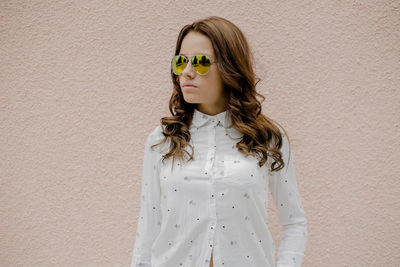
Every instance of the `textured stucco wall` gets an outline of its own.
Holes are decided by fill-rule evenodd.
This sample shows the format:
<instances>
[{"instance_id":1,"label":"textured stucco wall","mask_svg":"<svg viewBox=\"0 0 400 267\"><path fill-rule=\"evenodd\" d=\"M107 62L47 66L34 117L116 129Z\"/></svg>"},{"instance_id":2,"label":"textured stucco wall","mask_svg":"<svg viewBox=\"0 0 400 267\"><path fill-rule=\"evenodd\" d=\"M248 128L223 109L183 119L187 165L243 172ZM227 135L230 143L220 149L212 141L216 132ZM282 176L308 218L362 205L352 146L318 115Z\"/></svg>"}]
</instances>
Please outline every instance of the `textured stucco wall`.
<instances>
[{"instance_id":1,"label":"textured stucco wall","mask_svg":"<svg viewBox=\"0 0 400 267\"><path fill-rule=\"evenodd\" d=\"M181 1L103 1L4 1L0 3L0 73L1 179L0 266L129 266L134 241L139 204L141 166L145 137L158 124L160 117L168 114L168 104L171 88L169 65L179 29L185 24L210 15L218 15L231 20L244 31L255 53L257 66L256 73L262 80L257 89L266 97L262 112L285 125L292 140L298 184L309 223L309 239L303 266L400 266L400 202L399 198L400 144L400 1L228 1L185 2ZM270 207L271 230L278 246L279 231L275 209Z\"/></svg>"}]
</instances>

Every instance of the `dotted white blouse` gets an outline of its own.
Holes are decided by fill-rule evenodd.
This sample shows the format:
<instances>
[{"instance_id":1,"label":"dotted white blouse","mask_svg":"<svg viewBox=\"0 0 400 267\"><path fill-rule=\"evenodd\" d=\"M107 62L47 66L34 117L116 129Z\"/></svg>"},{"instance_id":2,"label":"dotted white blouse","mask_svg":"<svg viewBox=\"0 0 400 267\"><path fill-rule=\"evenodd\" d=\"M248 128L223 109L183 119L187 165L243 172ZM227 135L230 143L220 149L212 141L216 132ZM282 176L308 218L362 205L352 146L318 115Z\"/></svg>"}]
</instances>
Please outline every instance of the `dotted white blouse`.
<instances>
[{"instance_id":1,"label":"dotted white blouse","mask_svg":"<svg viewBox=\"0 0 400 267\"><path fill-rule=\"evenodd\" d=\"M168 143L151 150L150 146L161 141L163 137L160 125L155 128L146 140L142 173L140 205L136 235L136 239L133 250L131 267L209 267L212 254L214 267L300 267L303 259L308 235L306 214L303 208L297 185L293 157L287 138L281 128L277 125L283 135L282 153L285 167L277 172L271 172L269 168L271 158L262 167L258 166L259 157L245 156L237 150L236 144L243 135L231 126L231 118L229 110L210 116L195 109L192 123L190 127L191 143L194 148L194 160L187 162L175 160L173 168L171 158L162 163L161 158L162 154L167 152ZM275 257L275 246L268 227L268 192L272 195L273 201L278 213L278 221L282 228L277 259ZM192 152L187 146L187 151Z\"/></svg>"}]
</instances>

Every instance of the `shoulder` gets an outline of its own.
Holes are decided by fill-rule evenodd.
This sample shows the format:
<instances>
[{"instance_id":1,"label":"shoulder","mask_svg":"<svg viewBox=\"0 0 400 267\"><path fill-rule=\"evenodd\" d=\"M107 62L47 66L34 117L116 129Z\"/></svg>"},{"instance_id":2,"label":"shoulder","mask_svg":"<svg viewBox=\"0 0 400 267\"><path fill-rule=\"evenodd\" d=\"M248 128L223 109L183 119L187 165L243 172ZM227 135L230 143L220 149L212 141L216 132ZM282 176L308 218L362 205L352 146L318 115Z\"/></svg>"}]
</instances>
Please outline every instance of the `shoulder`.
<instances>
[{"instance_id":1,"label":"shoulder","mask_svg":"<svg viewBox=\"0 0 400 267\"><path fill-rule=\"evenodd\" d=\"M146 142L146 146L152 146L152 145L160 143L164 138L162 126L160 125L158 125L154 127L152 131L148 134Z\"/></svg>"},{"instance_id":2,"label":"shoulder","mask_svg":"<svg viewBox=\"0 0 400 267\"><path fill-rule=\"evenodd\" d=\"M288 137L287 136L286 131L282 125L277 122L273 120L272 121L273 125L278 129L281 135L282 139L282 147L284 147L288 145L289 143ZM274 141L275 139L275 137L277 136L273 136Z\"/></svg>"},{"instance_id":3,"label":"shoulder","mask_svg":"<svg viewBox=\"0 0 400 267\"><path fill-rule=\"evenodd\" d=\"M161 125L158 125L154 128L153 129L148 136L149 139L156 141L160 140L164 137L163 134L163 133Z\"/></svg>"},{"instance_id":4,"label":"shoulder","mask_svg":"<svg viewBox=\"0 0 400 267\"><path fill-rule=\"evenodd\" d=\"M281 134L282 140L282 145L280 150L283 154L284 158L287 158L288 156L291 152L291 145L288 137L286 131L282 125L275 121L273 121L273 123L279 130Z\"/></svg>"},{"instance_id":5,"label":"shoulder","mask_svg":"<svg viewBox=\"0 0 400 267\"><path fill-rule=\"evenodd\" d=\"M272 122L279 130L282 136L282 137L286 137L286 132L283 126L277 122L276 121L272 121Z\"/></svg>"}]
</instances>

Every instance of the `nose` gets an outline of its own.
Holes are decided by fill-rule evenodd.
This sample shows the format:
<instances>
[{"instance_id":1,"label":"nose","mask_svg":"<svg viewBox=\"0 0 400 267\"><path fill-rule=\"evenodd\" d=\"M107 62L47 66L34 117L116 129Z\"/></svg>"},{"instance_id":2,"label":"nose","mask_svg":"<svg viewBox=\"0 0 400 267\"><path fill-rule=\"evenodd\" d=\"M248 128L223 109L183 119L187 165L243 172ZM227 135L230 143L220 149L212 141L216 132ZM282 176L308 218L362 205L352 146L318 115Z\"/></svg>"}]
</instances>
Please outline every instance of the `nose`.
<instances>
[{"instance_id":1,"label":"nose","mask_svg":"<svg viewBox=\"0 0 400 267\"><path fill-rule=\"evenodd\" d=\"M182 70L182 75L186 75L184 76L188 75L193 76L196 74L195 70L194 70L192 65L190 61L189 60L185 67L183 71Z\"/></svg>"}]
</instances>

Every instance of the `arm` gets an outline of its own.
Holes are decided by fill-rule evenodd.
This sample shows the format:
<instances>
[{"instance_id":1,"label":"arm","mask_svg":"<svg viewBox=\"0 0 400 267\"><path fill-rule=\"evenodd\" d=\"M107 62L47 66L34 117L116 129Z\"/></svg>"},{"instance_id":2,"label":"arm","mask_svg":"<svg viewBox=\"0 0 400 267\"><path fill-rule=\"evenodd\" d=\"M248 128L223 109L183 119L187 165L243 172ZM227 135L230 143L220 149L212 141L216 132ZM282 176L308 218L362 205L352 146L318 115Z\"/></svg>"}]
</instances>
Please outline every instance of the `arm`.
<instances>
[{"instance_id":1,"label":"arm","mask_svg":"<svg viewBox=\"0 0 400 267\"><path fill-rule=\"evenodd\" d=\"M140 209L138 220L136 235L136 240L134 246L131 267L136 267L140 266L145 267L151 267L151 253L152 246L161 228L161 224L160 193L158 154L157 150L152 151L150 148L151 145L158 143L156 139L160 125L147 137L145 147L143 161L141 186Z\"/></svg>"},{"instance_id":2,"label":"arm","mask_svg":"<svg viewBox=\"0 0 400 267\"><path fill-rule=\"evenodd\" d=\"M269 189L271 193L278 212L278 223L282 226L277 263L277 267L300 267L303 259L308 235L307 228L307 221L305 212L303 208L297 185L295 171L293 156L286 136L282 130L283 137L283 141L281 150L283 159L285 163L285 167L273 175L269 181Z\"/></svg>"}]
</instances>

